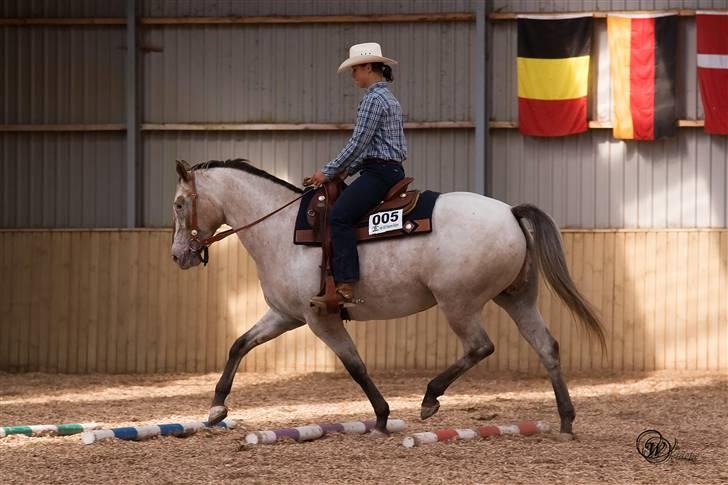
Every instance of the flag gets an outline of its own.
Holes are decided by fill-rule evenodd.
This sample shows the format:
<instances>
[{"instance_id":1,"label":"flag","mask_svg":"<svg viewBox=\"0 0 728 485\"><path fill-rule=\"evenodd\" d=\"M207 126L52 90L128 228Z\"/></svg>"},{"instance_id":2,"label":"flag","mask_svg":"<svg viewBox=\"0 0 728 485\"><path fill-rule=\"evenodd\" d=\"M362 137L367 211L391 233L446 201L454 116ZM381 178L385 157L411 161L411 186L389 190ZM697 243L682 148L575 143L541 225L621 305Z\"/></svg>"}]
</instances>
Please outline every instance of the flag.
<instances>
[{"instance_id":1,"label":"flag","mask_svg":"<svg viewBox=\"0 0 728 485\"><path fill-rule=\"evenodd\" d=\"M518 44L517 63L520 133L537 136L563 136L587 131L587 96L593 20L592 14L578 15L518 15Z\"/></svg>"},{"instance_id":2,"label":"flag","mask_svg":"<svg viewBox=\"0 0 728 485\"><path fill-rule=\"evenodd\" d=\"M720 134L728 134L728 11L698 11L696 16L697 34L697 64L700 89L705 115L705 121L704 130L709 133Z\"/></svg>"},{"instance_id":3,"label":"flag","mask_svg":"<svg viewBox=\"0 0 728 485\"><path fill-rule=\"evenodd\" d=\"M675 105L676 45L678 18L676 14L608 14L607 23L610 59L613 106L613 133L615 138L643 140L651 140L674 135L676 121Z\"/></svg>"}]
</instances>

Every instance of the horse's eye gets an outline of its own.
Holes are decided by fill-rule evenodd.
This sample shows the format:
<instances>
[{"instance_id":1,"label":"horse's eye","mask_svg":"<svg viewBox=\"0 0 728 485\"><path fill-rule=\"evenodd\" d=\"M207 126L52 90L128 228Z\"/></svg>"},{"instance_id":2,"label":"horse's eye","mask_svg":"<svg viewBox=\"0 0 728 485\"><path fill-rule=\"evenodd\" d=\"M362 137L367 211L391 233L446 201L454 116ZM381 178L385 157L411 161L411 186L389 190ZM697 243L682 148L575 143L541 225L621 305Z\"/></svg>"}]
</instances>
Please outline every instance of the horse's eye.
<instances>
[{"instance_id":1,"label":"horse's eye","mask_svg":"<svg viewBox=\"0 0 728 485\"><path fill-rule=\"evenodd\" d=\"M179 211L183 210L182 209L182 205L178 203L175 203L174 205L176 210Z\"/></svg>"}]
</instances>

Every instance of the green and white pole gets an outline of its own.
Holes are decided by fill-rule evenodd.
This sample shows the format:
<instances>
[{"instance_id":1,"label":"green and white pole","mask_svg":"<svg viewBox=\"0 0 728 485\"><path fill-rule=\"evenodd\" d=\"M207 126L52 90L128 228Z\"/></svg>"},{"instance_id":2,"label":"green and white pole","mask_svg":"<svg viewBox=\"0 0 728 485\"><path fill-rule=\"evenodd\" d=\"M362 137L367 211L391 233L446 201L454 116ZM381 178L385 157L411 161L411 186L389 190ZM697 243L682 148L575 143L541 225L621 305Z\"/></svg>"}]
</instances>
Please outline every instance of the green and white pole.
<instances>
[{"instance_id":1,"label":"green and white pole","mask_svg":"<svg viewBox=\"0 0 728 485\"><path fill-rule=\"evenodd\" d=\"M14 426L0 427L0 438L12 435L39 436L61 436L77 434L81 433L85 431L94 430L101 427L95 423L83 423L81 424L69 424L47 425Z\"/></svg>"}]
</instances>

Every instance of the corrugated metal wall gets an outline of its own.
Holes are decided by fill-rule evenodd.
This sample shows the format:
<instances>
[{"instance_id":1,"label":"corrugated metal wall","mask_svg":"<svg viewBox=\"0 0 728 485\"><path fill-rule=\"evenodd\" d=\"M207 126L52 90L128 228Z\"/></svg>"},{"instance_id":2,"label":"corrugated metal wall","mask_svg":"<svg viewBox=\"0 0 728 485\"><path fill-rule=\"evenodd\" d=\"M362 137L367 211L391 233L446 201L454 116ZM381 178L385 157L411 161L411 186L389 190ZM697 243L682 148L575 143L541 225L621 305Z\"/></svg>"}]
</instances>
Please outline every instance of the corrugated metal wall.
<instances>
[{"instance_id":1,"label":"corrugated metal wall","mask_svg":"<svg viewBox=\"0 0 728 485\"><path fill-rule=\"evenodd\" d=\"M187 132L165 133L147 133L144 138L144 157L146 161L144 176L145 218L150 226L168 226L171 216L170 202L173 198L177 180L174 174L174 160L178 158L193 161L246 157L253 161L255 165L297 184L345 145L348 134L344 132L298 132L249 132L244 134ZM455 130L410 130L407 134L410 151L409 159L405 164L405 171L416 179L416 186L435 188L442 191L458 191L471 190L473 149L472 130Z\"/></svg>"},{"instance_id":2,"label":"corrugated metal wall","mask_svg":"<svg viewBox=\"0 0 728 485\"><path fill-rule=\"evenodd\" d=\"M562 227L597 228L620 227L630 228L689 227L725 227L727 220L726 181L728 161L728 142L725 137L705 135L701 129L680 129L675 138L653 142L621 142L612 138L611 131L602 129L563 139L540 140L521 136L515 131L500 130L491 134L493 152L492 161L493 193L495 197L513 204L523 202L535 203L553 216Z\"/></svg>"},{"instance_id":3,"label":"corrugated metal wall","mask_svg":"<svg viewBox=\"0 0 728 485\"><path fill-rule=\"evenodd\" d=\"M360 94L345 75L335 76L335 69L349 44L376 37L384 44L386 53L401 60L393 87L410 121L473 120L474 23L444 23L197 26L149 26L141 30L143 120L147 122L350 122ZM726 182L728 158L726 137L708 136L700 128L681 129L674 139L655 142L621 142L613 139L609 130L593 130L579 136L550 140L523 137L513 130L490 130L490 192L508 203L533 202L548 210L563 227L723 227L727 222ZM123 123L125 38L123 25L91 27L2 27L3 67L0 108L3 123ZM124 157L124 132L75 134L3 134L0 169L2 192L1 227L111 227L123 225L125 205L119 185ZM174 156L196 161L212 158L247 157L293 182L336 153L346 139L347 132L143 133L144 225L168 225L168 206L172 193ZM348 14L474 11L475 1L382 2L152 1L141 2L142 16ZM473 130L410 131L410 165L419 186L445 191L473 188ZM518 120L515 75L516 30L513 20L491 23L491 119ZM494 1L494 11L557 11L725 7L725 0L675 1ZM74 1L63 2L2 1L3 17L124 16L124 2ZM680 117L699 118L703 116L695 75L695 19L680 19L678 107ZM589 116L593 119L609 121L611 106L605 20L597 19ZM64 179L47 172L51 168L72 180L84 180L83 193L63 185ZM90 200L101 207L86 207Z\"/></svg>"},{"instance_id":4,"label":"corrugated metal wall","mask_svg":"<svg viewBox=\"0 0 728 485\"><path fill-rule=\"evenodd\" d=\"M418 0L414 1L370 0L365 1L353 0L144 0L142 14L146 16L163 16L167 17L186 16L226 16L311 15L360 15L439 12L470 12L474 10L474 4L482 0Z\"/></svg>"},{"instance_id":5,"label":"corrugated metal wall","mask_svg":"<svg viewBox=\"0 0 728 485\"><path fill-rule=\"evenodd\" d=\"M346 46L369 39L379 39L386 54L399 61L392 90L399 97L407 121L468 121L472 119L472 76L474 23L443 23L210 26L206 27L168 26L145 29L144 43L162 51L144 54L144 120L154 123L193 122L334 123L353 122L362 91L354 87L348 74L336 75L336 69L346 53ZM287 180L298 183L324 162L334 157L344 145L350 133L346 131L308 131L304 132L172 133L144 133L145 171L145 226L167 225L175 181L173 161L177 158L198 161L239 157L251 159L258 165ZM407 130L410 153L407 169L417 180L416 185L443 191L472 189L473 129L453 130ZM323 4L310 13L331 12ZM179 15L165 8L164 15ZM250 1L251 13L268 10L256 10Z\"/></svg>"},{"instance_id":6,"label":"corrugated metal wall","mask_svg":"<svg viewBox=\"0 0 728 485\"><path fill-rule=\"evenodd\" d=\"M148 26L140 29L142 121L152 123L197 122L331 123L353 121L361 91L353 87L349 76L334 73L352 43L376 39L384 45L385 54L398 59L393 90L399 97L408 121L470 121L473 117L474 26L473 22L400 23L197 26ZM124 26L0 27L4 40L4 72L0 110L4 124L57 123L124 123L124 68L126 44ZM123 227L126 207L118 175L124 174L124 132L100 134L4 134L0 177L3 181L3 206L0 210L0 227ZM269 132L144 132L142 137L144 226L169 225L169 206L174 190L174 158L196 161L232 157L249 158L279 176L298 184L303 176L338 153L347 139L348 131ZM379 2L139 1L141 16L310 15L473 11L473 1ZM443 191L472 189L473 129L408 131L411 149L409 169L420 186ZM125 2L28 2L5 0L1 11L4 17L123 17ZM69 171L68 178L86 183L71 189L54 180L46 167ZM49 208L44 200L54 200Z\"/></svg>"},{"instance_id":7,"label":"corrugated metal wall","mask_svg":"<svg viewBox=\"0 0 728 485\"><path fill-rule=\"evenodd\" d=\"M680 128L675 138L651 142L618 141L613 138L610 129L593 129L584 134L557 139L543 139L521 136L516 130L491 130L491 193L497 198L512 204L527 202L535 203L551 214L562 227L599 228L724 227L727 223L726 180L728 176L728 137L706 135L701 128ZM492 22L492 119L518 121L516 68L517 30L515 21ZM679 8L728 8L726 0L684 1L494 1L494 10L541 12ZM679 24L677 82L676 86L678 118L701 119L703 115L696 79L696 42L694 17L681 17ZM605 19L595 19L589 110L590 120L611 121L611 91Z\"/></svg>"},{"instance_id":8,"label":"corrugated metal wall","mask_svg":"<svg viewBox=\"0 0 728 485\"><path fill-rule=\"evenodd\" d=\"M112 133L2 133L0 137L2 163L0 167L1 213L0 227L90 227L107 225L119 227L124 226L125 208L124 136Z\"/></svg>"},{"instance_id":9,"label":"corrugated metal wall","mask_svg":"<svg viewBox=\"0 0 728 485\"><path fill-rule=\"evenodd\" d=\"M123 17L125 13L125 0L1 0L0 5L0 11L3 17L10 18L38 17L49 18L70 18L93 17Z\"/></svg>"},{"instance_id":10,"label":"corrugated metal wall","mask_svg":"<svg viewBox=\"0 0 728 485\"><path fill-rule=\"evenodd\" d=\"M125 49L124 26L82 27L8 27L1 27L3 44L3 90L0 99L0 109L3 124L58 123L76 124L85 123L122 123L124 119L124 67Z\"/></svg>"},{"instance_id":11,"label":"corrugated metal wall","mask_svg":"<svg viewBox=\"0 0 728 485\"><path fill-rule=\"evenodd\" d=\"M4 26L0 30L0 124L99 124L124 122L124 86L125 26L106 26L62 27L42 26L29 28ZM75 133L12 133L0 133L0 227L74 227L123 226L125 218L124 186L124 164L124 132ZM35 1L7 0L0 3L1 17L118 17L124 15L124 1Z\"/></svg>"},{"instance_id":12,"label":"corrugated metal wall","mask_svg":"<svg viewBox=\"0 0 728 485\"><path fill-rule=\"evenodd\" d=\"M354 86L348 72L337 75L336 70L353 43L376 39L382 44L385 55L396 59L401 63L394 68L395 81L391 88L401 102L407 121L472 120L472 90L471 67L473 63L474 23L440 22L436 23L322 24L204 26L151 26L145 29L143 44L161 51L144 53L144 119L149 122L289 122L354 122L356 105L364 92Z\"/></svg>"}]
</instances>

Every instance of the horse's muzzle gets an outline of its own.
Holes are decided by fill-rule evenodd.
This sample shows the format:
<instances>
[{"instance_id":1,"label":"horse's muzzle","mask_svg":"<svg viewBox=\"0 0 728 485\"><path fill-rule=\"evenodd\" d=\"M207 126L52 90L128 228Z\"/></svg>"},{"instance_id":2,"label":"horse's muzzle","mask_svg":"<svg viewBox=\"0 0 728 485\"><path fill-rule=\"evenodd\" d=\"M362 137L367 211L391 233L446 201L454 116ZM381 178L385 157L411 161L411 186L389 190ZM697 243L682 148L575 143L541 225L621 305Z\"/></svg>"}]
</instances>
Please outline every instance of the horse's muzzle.
<instances>
[{"instance_id":1,"label":"horse's muzzle","mask_svg":"<svg viewBox=\"0 0 728 485\"><path fill-rule=\"evenodd\" d=\"M173 254L172 257L174 262L182 269L188 269L202 263L206 265L208 260L207 246L197 251L193 251L190 247L181 254Z\"/></svg>"}]
</instances>

